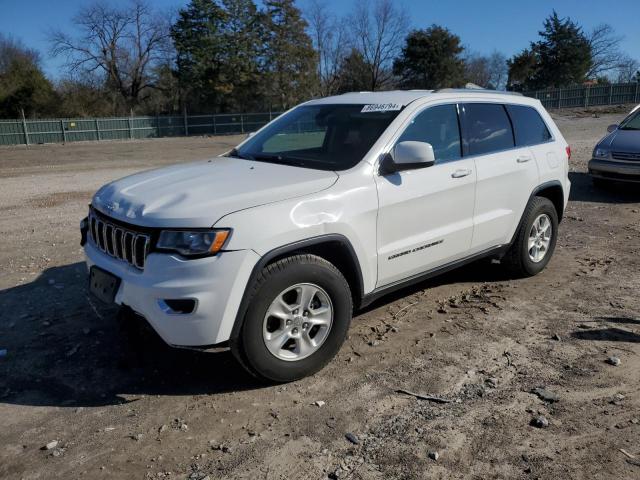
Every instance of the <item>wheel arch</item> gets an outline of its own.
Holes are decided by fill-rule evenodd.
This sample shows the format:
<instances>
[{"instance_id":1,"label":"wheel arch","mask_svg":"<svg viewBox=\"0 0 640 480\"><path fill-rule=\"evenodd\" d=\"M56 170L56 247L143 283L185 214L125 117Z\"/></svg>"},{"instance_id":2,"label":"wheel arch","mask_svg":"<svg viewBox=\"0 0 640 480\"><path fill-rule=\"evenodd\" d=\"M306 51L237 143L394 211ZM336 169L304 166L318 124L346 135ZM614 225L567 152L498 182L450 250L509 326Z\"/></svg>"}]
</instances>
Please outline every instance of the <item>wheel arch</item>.
<instances>
[{"instance_id":1,"label":"wheel arch","mask_svg":"<svg viewBox=\"0 0 640 480\"><path fill-rule=\"evenodd\" d=\"M564 193L562 185L559 180L553 180L540 185L533 190L522 213L521 217L509 243L508 247L513 245L525 219L524 217L528 207L533 199L536 197L541 197L546 198L551 201L555 208L558 217L558 221L560 224L564 211Z\"/></svg>"},{"instance_id":2,"label":"wheel arch","mask_svg":"<svg viewBox=\"0 0 640 480\"><path fill-rule=\"evenodd\" d=\"M316 255L332 263L344 276L351 290L354 308L359 306L364 296L364 286L361 268L354 248L348 238L340 234L328 234L306 239L275 248L261 257L254 267L245 288L230 336L231 341L238 338L249 305L251 288L257 277L264 267L283 258L297 254L311 254Z\"/></svg>"},{"instance_id":3,"label":"wheel arch","mask_svg":"<svg viewBox=\"0 0 640 480\"><path fill-rule=\"evenodd\" d=\"M558 222L560 223L562 219L564 211L564 191L561 182L557 180L546 182L537 187L532 193L529 200L529 203L533 197L537 196L549 199L555 207L558 218Z\"/></svg>"}]
</instances>

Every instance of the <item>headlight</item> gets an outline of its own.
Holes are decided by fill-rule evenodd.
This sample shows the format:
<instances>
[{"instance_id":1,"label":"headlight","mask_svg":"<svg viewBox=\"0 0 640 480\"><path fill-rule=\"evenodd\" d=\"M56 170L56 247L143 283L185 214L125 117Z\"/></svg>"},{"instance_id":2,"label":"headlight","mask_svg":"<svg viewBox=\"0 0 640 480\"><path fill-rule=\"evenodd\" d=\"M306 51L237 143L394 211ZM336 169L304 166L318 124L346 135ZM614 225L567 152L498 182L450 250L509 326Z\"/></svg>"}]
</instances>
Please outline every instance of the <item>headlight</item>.
<instances>
[{"instance_id":1,"label":"headlight","mask_svg":"<svg viewBox=\"0 0 640 480\"><path fill-rule=\"evenodd\" d=\"M606 149L600 148L596 148L594 151L594 157L599 158L608 158L609 154L609 151Z\"/></svg>"},{"instance_id":2,"label":"headlight","mask_svg":"<svg viewBox=\"0 0 640 480\"><path fill-rule=\"evenodd\" d=\"M165 230L160 233L156 248L160 250L174 251L184 256L192 256L213 255L220 251L225 243L231 230L188 231L179 231Z\"/></svg>"}]
</instances>

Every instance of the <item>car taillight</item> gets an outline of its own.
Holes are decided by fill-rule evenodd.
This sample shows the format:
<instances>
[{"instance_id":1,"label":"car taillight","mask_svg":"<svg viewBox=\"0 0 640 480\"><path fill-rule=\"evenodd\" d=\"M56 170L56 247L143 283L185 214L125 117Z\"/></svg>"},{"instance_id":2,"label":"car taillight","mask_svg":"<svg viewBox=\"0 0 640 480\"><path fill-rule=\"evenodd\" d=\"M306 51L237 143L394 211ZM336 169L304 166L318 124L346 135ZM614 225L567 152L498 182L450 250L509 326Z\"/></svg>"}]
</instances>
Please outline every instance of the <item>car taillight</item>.
<instances>
[{"instance_id":1,"label":"car taillight","mask_svg":"<svg viewBox=\"0 0 640 480\"><path fill-rule=\"evenodd\" d=\"M568 144L566 147L566 151L568 160L572 159L571 158L571 148Z\"/></svg>"}]
</instances>

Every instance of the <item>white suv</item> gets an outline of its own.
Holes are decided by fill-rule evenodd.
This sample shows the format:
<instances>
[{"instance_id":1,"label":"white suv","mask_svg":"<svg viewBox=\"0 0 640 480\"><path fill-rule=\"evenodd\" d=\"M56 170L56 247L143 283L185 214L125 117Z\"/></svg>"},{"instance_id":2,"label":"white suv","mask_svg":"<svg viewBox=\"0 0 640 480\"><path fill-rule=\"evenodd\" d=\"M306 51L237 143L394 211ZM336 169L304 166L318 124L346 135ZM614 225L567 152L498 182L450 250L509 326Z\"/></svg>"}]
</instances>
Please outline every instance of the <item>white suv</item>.
<instances>
[{"instance_id":1,"label":"white suv","mask_svg":"<svg viewBox=\"0 0 640 480\"><path fill-rule=\"evenodd\" d=\"M517 275L535 275L547 265L556 243L559 222L569 197L568 160L570 149L554 122L537 100L493 91L447 89L434 91L361 92L309 101L283 114L222 157L139 173L104 186L94 195L88 218L82 221L83 243L90 272L90 290L101 299L128 307L145 318L169 345L186 347L229 346L239 361L254 375L275 382L291 381L318 371L337 353L347 333L353 311L392 291L485 256L498 259Z\"/></svg>"}]
</instances>

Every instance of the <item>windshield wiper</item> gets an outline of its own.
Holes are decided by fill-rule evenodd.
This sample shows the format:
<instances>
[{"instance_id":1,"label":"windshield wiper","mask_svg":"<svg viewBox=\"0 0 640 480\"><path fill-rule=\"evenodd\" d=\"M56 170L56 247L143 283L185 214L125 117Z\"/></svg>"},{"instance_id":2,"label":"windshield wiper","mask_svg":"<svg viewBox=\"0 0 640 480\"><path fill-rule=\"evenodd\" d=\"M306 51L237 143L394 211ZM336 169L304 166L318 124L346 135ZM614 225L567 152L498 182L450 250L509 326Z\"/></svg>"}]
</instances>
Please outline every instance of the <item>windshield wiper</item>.
<instances>
[{"instance_id":1,"label":"windshield wiper","mask_svg":"<svg viewBox=\"0 0 640 480\"><path fill-rule=\"evenodd\" d=\"M233 148L230 152L228 152L226 156L236 158L248 160L254 160L254 158L250 156L246 155L240 154L237 148Z\"/></svg>"},{"instance_id":2,"label":"windshield wiper","mask_svg":"<svg viewBox=\"0 0 640 480\"><path fill-rule=\"evenodd\" d=\"M262 161L283 164L287 164L297 166L307 166L307 162L306 160L294 157L275 154L254 154L252 159L258 161Z\"/></svg>"}]
</instances>

